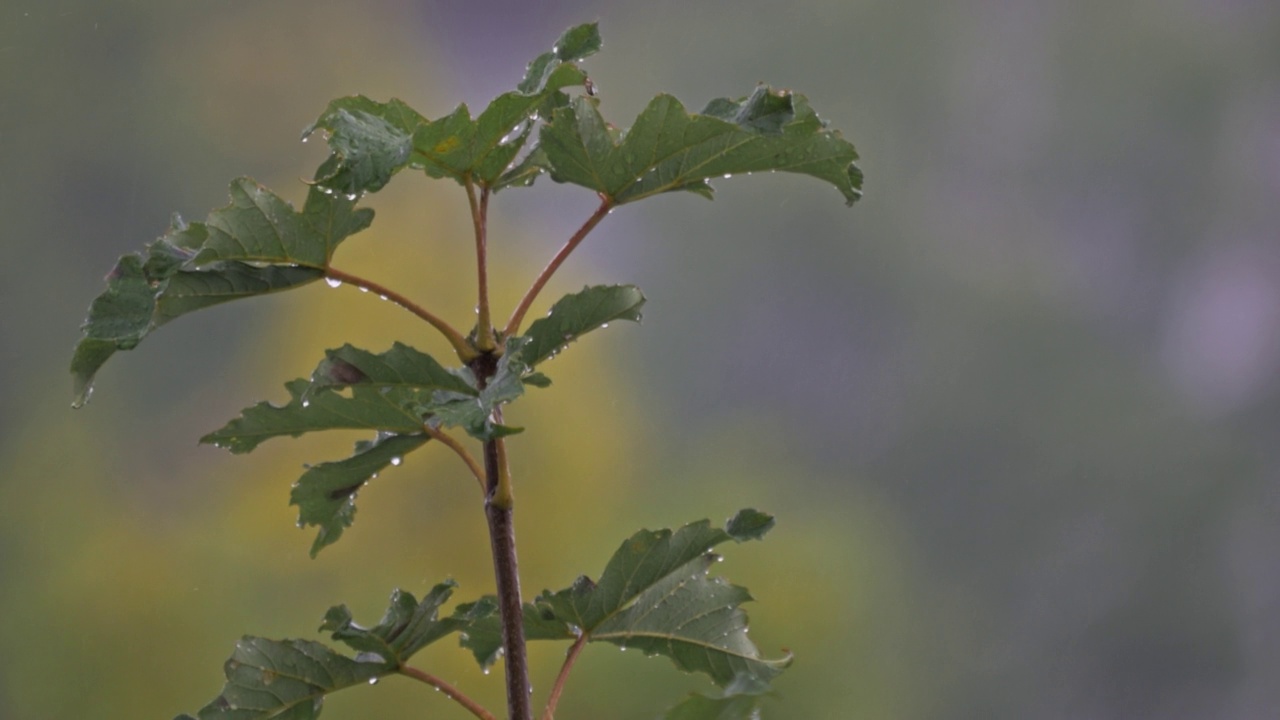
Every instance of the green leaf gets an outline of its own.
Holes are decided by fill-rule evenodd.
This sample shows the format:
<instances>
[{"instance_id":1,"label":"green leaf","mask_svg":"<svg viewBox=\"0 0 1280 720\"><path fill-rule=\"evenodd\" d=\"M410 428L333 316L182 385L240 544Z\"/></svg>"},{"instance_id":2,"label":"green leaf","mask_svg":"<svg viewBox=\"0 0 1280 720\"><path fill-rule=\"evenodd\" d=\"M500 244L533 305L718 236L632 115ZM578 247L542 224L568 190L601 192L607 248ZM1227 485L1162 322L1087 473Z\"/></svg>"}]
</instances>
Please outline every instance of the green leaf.
<instances>
[{"instance_id":1,"label":"green leaf","mask_svg":"<svg viewBox=\"0 0 1280 720\"><path fill-rule=\"evenodd\" d=\"M331 101L323 113L303 134L304 141L318 129L328 133L331 156L316 174L315 181L322 187L347 195L357 195L364 192L375 192L383 188L393 175L408 164L412 146L413 132L427 120L402 101L394 98L386 103L380 103L364 96L349 96Z\"/></svg>"},{"instance_id":2,"label":"green leaf","mask_svg":"<svg viewBox=\"0 0 1280 720\"><path fill-rule=\"evenodd\" d=\"M313 558L325 547L337 541L354 520L356 494L371 479L390 465L399 465L404 456L425 444L430 438L423 434L381 436L373 441L357 442L355 455L344 460L319 464L307 469L292 489L290 503L299 507L298 526L320 526L310 551Z\"/></svg>"},{"instance_id":3,"label":"green leaf","mask_svg":"<svg viewBox=\"0 0 1280 720\"><path fill-rule=\"evenodd\" d=\"M524 79L516 88L520 93L533 94L546 87L556 71L561 69L562 64L581 60L599 51L602 45L597 23L590 23L569 28L555 43L551 51L542 54L529 63Z\"/></svg>"},{"instance_id":4,"label":"green leaf","mask_svg":"<svg viewBox=\"0 0 1280 720\"><path fill-rule=\"evenodd\" d=\"M470 179L495 189L531 184L542 169L540 153L532 152L512 169L512 164L523 147L538 119L567 104L567 98L560 90L587 83L587 76L576 63L599 50L600 40L596 23L572 27L557 42L551 51L541 55L529 64L524 78L515 91L501 94L473 121L466 105L461 105L449 116L420 126L413 137L413 163L422 165L430 177L450 177L461 183Z\"/></svg>"},{"instance_id":5,"label":"green leaf","mask_svg":"<svg viewBox=\"0 0 1280 720\"><path fill-rule=\"evenodd\" d=\"M760 86L748 97L740 100L714 99L701 114L689 114L676 98L663 94L654 98L626 133L614 133L599 114L596 98L579 97L568 107L558 109L540 134L540 145L547 157L553 180L577 184L599 192L618 205L665 192L690 191L711 198L710 179L746 172L779 171L807 174L835 185L851 205L861 196L862 174L856 164L857 150L836 131L827 129L802 95Z\"/></svg>"},{"instance_id":6,"label":"green leaf","mask_svg":"<svg viewBox=\"0 0 1280 720\"><path fill-rule=\"evenodd\" d=\"M501 619L497 612L497 598L490 594L473 603L459 605L455 611L470 616L479 615L479 619L472 622L461 636L460 645L472 652L478 664L483 668L489 668L500 658L503 641ZM522 619L526 640L575 640L577 636L568 625L546 610L526 602L522 609Z\"/></svg>"},{"instance_id":7,"label":"green leaf","mask_svg":"<svg viewBox=\"0 0 1280 720\"><path fill-rule=\"evenodd\" d=\"M506 343L504 354L499 360L494 374L478 395L467 396L445 391L436 393L431 402L419 406L420 411L434 424L463 428L470 435L482 441L520 433L523 429L500 424L493 420L494 410L517 399L524 393L524 379L529 376L529 369L523 358L523 349L528 341L524 338L509 338ZM468 369L464 373L472 384L474 379ZM532 384L536 385L541 381L534 375Z\"/></svg>"},{"instance_id":8,"label":"green leaf","mask_svg":"<svg viewBox=\"0 0 1280 720\"><path fill-rule=\"evenodd\" d=\"M198 720L311 720L319 716L325 695L345 688L368 683L393 671L395 666L385 662L353 660L319 643L303 640L275 640L246 636L239 641L224 668L227 681L220 695L196 713Z\"/></svg>"},{"instance_id":9,"label":"green leaf","mask_svg":"<svg viewBox=\"0 0 1280 720\"><path fill-rule=\"evenodd\" d=\"M419 650L449 634L466 628L478 619L485 617L494 611L494 607L478 607L443 618L438 617L440 608L449 598L457 584L450 580L435 586L419 604L412 594L398 589L392 593L388 608L381 621L372 628L365 628L356 624L346 605L334 606L327 612L320 629L332 633L332 638L349 646L366 658L379 658L398 670Z\"/></svg>"},{"instance_id":10,"label":"green leaf","mask_svg":"<svg viewBox=\"0 0 1280 720\"><path fill-rule=\"evenodd\" d=\"M301 212L250 179L242 177L231 184L232 205L212 212L204 223L183 224L177 218L168 233L141 252L123 256L107 278L107 289L93 301L71 364L77 408L87 400L96 373L116 351L132 349L153 330L176 317L223 302L277 292L313 282L323 276L334 251L344 239L368 226L374 214L370 209L355 210L353 202L312 189Z\"/></svg>"},{"instance_id":11,"label":"green leaf","mask_svg":"<svg viewBox=\"0 0 1280 720\"><path fill-rule=\"evenodd\" d=\"M595 329L607 326L609 322L620 320L640 321L641 317L639 310L646 300L639 289L631 285L602 286L587 287L580 292L564 296L553 305L547 316L530 324L524 336L529 340L523 351L523 360L530 368L553 357L570 342Z\"/></svg>"},{"instance_id":12,"label":"green leaf","mask_svg":"<svg viewBox=\"0 0 1280 720\"><path fill-rule=\"evenodd\" d=\"M775 660L764 659L747 635L747 617L739 606L752 598L745 589L708 578L706 573L719 558L709 550L722 542L760 539L772 525L772 517L754 510L743 510L728 522L725 530L714 528L705 520L676 530L640 531L622 544L609 561L598 583L581 576L571 587L554 593L545 591L523 610L526 633L530 639L571 639L584 632L590 641L606 641L625 648L636 648L649 655L660 654L669 657L682 671L707 673L719 686L763 688L790 664L790 656ZM464 643L483 666L495 660L501 633L490 620L471 627Z\"/></svg>"},{"instance_id":13,"label":"green leaf","mask_svg":"<svg viewBox=\"0 0 1280 720\"><path fill-rule=\"evenodd\" d=\"M241 416L200 440L240 453L249 452L266 440L282 436L296 437L308 432L338 429L365 429L404 435L421 434L425 413L434 406L436 397L463 398L475 396L477 392L463 379L445 370L431 357L397 342L390 350L377 355L348 345L328 352L310 380L298 379L285 384L291 398L283 407L262 402L243 411ZM337 391L349 387L349 396Z\"/></svg>"},{"instance_id":14,"label":"green leaf","mask_svg":"<svg viewBox=\"0 0 1280 720\"><path fill-rule=\"evenodd\" d=\"M360 95L332 101L315 123L304 131L304 138L318 130L327 131L332 154L316 173L316 183L327 189L351 196L382 189L395 173L409 166L421 168L431 177L451 178L462 184L469 179L495 190L530 184L543 169L540 153L533 152L512 167L538 119L567 104L563 88L585 84L587 77L576 63L600 49L600 39L594 23L569 29L552 50L539 56L530 65L517 90L500 95L473 120L466 104L444 117L429 121L397 98L383 104Z\"/></svg>"}]
</instances>

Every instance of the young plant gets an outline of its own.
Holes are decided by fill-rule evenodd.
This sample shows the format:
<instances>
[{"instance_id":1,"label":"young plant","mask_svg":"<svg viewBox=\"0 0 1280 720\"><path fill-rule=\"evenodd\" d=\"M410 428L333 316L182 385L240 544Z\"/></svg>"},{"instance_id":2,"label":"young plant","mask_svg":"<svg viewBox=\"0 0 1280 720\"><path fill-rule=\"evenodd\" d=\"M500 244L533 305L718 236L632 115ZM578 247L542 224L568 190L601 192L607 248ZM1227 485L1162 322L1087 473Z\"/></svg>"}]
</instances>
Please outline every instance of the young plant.
<instances>
[{"instance_id":1,"label":"young plant","mask_svg":"<svg viewBox=\"0 0 1280 720\"><path fill-rule=\"evenodd\" d=\"M771 516L748 508L717 528L704 519L675 530L639 531L623 542L595 581L584 575L567 588L522 601L513 520L515 482L508 467L508 438L522 431L503 422L503 407L551 381L540 368L580 336L619 320L638 321L645 298L634 285L593 286L558 300L544 317L524 323L545 284L612 209L665 192L685 191L712 198L710 180L763 170L808 174L835 186L850 205L861 196L861 179L854 147L821 121L801 95L759 86L744 98L712 100L701 113L690 113L670 95L655 96L627 131L609 124L580 61L601 47L596 24L574 27L529 65L522 81L473 118L464 104L445 117L429 120L397 99L382 103L362 96L335 99L305 132L326 134L331 153L316 171L300 211L248 177L231 183L231 204L190 225L175 218L170 231L140 252L122 257L93 303L72 363L77 407L87 401L96 372L117 351L131 349L159 326L182 315L226 301L275 293L321 281L371 291L419 317L447 339L460 365L451 368L401 342L378 354L348 345L327 351L310 377L287 382L288 402L255 405L201 440L243 454L272 438L333 429L359 429L373 433L348 459L311 466L293 486L290 503L299 507L299 525L318 527L311 555L339 540L354 518L356 494L376 473L433 441L457 455L478 486L491 541L496 594L444 609L456 585L443 581L421 599L396 589L384 617L372 627L357 625L345 605L329 609L320 628L355 655L307 640L241 639L226 663L223 691L196 714L199 719L317 718L326 694L396 673L432 685L476 718L497 718L450 683L407 663L423 647L453 634L485 669L504 658L509 719L533 719L526 653L526 641L565 641L570 647L539 717L551 720L578 655L587 642L607 642L669 657L680 670L705 674L723 690L715 697L691 695L664 714L670 720L755 718L760 697L791 658L765 659L746 635L745 589L707 578L717 544L759 539L775 524ZM476 325L465 332L396 291L333 265L338 245L370 225L374 211L357 207L363 194L378 191L403 170L456 182L465 193L473 223L478 295ZM491 202L500 191L531 185L544 172L557 182L583 186L598 196L599 205L545 266L504 321L498 321L489 300L487 219ZM480 443L478 458L461 437Z\"/></svg>"}]
</instances>

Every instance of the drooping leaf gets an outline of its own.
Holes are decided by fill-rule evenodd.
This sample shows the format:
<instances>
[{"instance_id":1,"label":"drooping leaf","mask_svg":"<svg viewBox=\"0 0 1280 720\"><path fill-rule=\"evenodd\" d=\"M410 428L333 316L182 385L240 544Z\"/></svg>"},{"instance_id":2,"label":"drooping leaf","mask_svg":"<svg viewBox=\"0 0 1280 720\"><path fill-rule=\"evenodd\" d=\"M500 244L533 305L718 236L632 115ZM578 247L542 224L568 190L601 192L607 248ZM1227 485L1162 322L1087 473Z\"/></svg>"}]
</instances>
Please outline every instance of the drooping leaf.
<instances>
[{"instance_id":1,"label":"drooping leaf","mask_svg":"<svg viewBox=\"0 0 1280 720\"><path fill-rule=\"evenodd\" d=\"M653 99L625 134L611 130L600 115L595 97L581 97L555 112L540 134L540 146L545 153L553 180L585 186L620 204L671 191L689 191L711 198L710 179L746 172L783 171L810 175L834 185L851 205L861 196L862 176L854 146L820 120L802 95L761 86L743 100L717 99L700 114L690 114L676 98L662 93Z\"/></svg>"},{"instance_id":2,"label":"drooping leaf","mask_svg":"<svg viewBox=\"0 0 1280 720\"><path fill-rule=\"evenodd\" d=\"M553 305L547 316L531 323L524 335L529 341L523 351L523 360L530 368L554 356L568 343L589 332L617 320L639 321L641 317L639 310L646 300L639 289L631 285L602 286L586 287L580 292L564 296Z\"/></svg>"},{"instance_id":3,"label":"drooping leaf","mask_svg":"<svg viewBox=\"0 0 1280 720\"><path fill-rule=\"evenodd\" d=\"M262 402L243 411L241 416L220 429L203 437L200 442L215 444L237 453L249 452L266 439L332 429L364 429L404 435L421 433L425 409L433 406L435 397L466 398L476 395L476 391L461 378L447 371L429 356L397 342L389 351L375 354L348 345L335 350L329 350L310 380L298 379L285 384L291 398L283 407ZM349 396L336 391L341 388L349 388Z\"/></svg>"},{"instance_id":4,"label":"drooping leaf","mask_svg":"<svg viewBox=\"0 0 1280 720\"><path fill-rule=\"evenodd\" d=\"M77 407L87 399L96 372L116 351L132 349L154 329L181 315L227 301L278 292L321 279L337 245L369 225L374 214L369 209L356 210L353 202L312 189L301 212L247 177L231 183L232 205L213 211L205 222L187 225L175 220L171 230L140 253L123 256L107 278L107 288L91 305L83 336L75 351L71 366Z\"/></svg>"},{"instance_id":5,"label":"drooping leaf","mask_svg":"<svg viewBox=\"0 0 1280 720\"><path fill-rule=\"evenodd\" d=\"M718 558L709 550L722 542L760 539L772 525L772 516L753 510L743 510L728 522L725 529L714 528L705 520L676 530L640 531L622 544L609 561L598 582L580 576L569 588L554 593L545 591L524 609L525 630L530 639L571 639L584 632L590 641L603 641L669 657L682 671L706 673L720 686L763 688L790 663L790 655L777 660L764 659L747 635L747 617L739 606L752 598L745 589L708 578L706 573ZM491 620L472 626L464 643L482 665L494 661L501 636Z\"/></svg>"},{"instance_id":6,"label":"drooping leaf","mask_svg":"<svg viewBox=\"0 0 1280 720\"><path fill-rule=\"evenodd\" d=\"M299 526L320 526L310 551L313 558L325 547L336 542L354 519L357 493L371 479L390 465L398 465L406 455L424 445L430 438L424 434L382 436L373 441L357 442L355 454L351 457L340 461L322 463L309 468L294 485L291 493L290 504L299 507Z\"/></svg>"},{"instance_id":7,"label":"drooping leaf","mask_svg":"<svg viewBox=\"0 0 1280 720\"><path fill-rule=\"evenodd\" d=\"M334 606L327 612L320 629L332 633L332 638L342 642L360 653L359 657L380 658L394 668L401 668L412 655L428 645L452 633L465 629L477 620L489 616L496 608L487 606L470 606L467 612L458 612L443 618L439 618L439 609L449 598L457 584L451 580L435 585L419 604L412 594L398 589L392 593L387 611L379 623L371 628L364 628L355 623L346 605Z\"/></svg>"},{"instance_id":8,"label":"drooping leaf","mask_svg":"<svg viewBox=\"0 0 1280 720\"><path fill-rule=\"evenodd\" d=\"M361 95L341 98L331 101L319 118L303 132L304 141L318 130L327 131L332 154L316 174L315 182L325 188L347 195L378 191L383 188L393 175L408 164L414 130L427 120L402 101L394 98L384 104Z\"/></svg>"},{"instance_id":9,"label":"drooping leaf","mask_svg":"<svg viewBox=\"0 0 1280 720\"><path fill-rule=\"evenodd\" d=\"M413 434L422 430L423 419L414 409L412 392L394 388L384 394L375 386L363 384L352 387L350 397L334 392L312 392L312 381L298 379L285 384L291 398L285 405L276 406L264 401L245 409L239 418L234 419L221 428L201 438L200 442L219 446L238 454L251 451L268 439L285 436L296 437L308 432L341 429L363 429L399 434Z\"/></svg>"},{"instance_id":10,"label":"drooping leaf","mask_svg":"<svg viewBox=\"0 0 1280 720\"><path fill-rule=\"evenodd\" d=\"M367 683L393 671L396 667L387 662L354 660L319 643L303 640L275 640L246 636L239 641L224 668L227 681L220 695L199 711L195 717L202 720L313 720L319 716L325 695L346 688Z\"/></svg>"}]
</instances>

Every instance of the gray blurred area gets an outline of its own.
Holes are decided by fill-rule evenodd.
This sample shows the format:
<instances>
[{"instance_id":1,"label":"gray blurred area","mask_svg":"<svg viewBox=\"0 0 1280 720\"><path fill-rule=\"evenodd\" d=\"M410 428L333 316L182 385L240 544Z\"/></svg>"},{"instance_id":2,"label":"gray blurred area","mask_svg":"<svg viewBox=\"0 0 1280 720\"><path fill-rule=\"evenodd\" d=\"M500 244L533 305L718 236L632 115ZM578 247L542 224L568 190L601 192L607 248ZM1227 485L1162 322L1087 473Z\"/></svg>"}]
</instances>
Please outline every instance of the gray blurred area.
<instances>
[{"instance_id":1,"label":"gray blurred area","mask_svg":"<svg viewBox=\"0 0 1280 720\"><path fill-rule=\"evenodd\" d=\"M637 527L677 523L758 504L780 515L776 543L732 549L725 573L753 589L753 636L771 655L786 646L798 656L766 718L1252 719L1280 716L1280 84L1280 4L1258 0L901 2L850 0L703 2L125 2L5 0L0 7L0 489L0 718L167 716L195 710L219 689L219 665L240 632L307 635L328 605L348 601L375 616L391 582L423 583L423 569L402 580L363 576L370 554L309 561L285 504L290 476L247 482L264 465L193 444L199 435L308 370L324 347L285 347L281 329L329 322L300 301L233 304L173 325L110 363L90 408L71 414L66 367L86 308L115 259L162 233L173 210L193 219L224 203L229 179L252 174L294 199L323 149L295 141L332 96L400 97L435 117L464 100L477 112L569 25L599 19L606 48L587 62L609 119L625 126L655 92L672 92L694 109L713 97L745 95L760 81L800 92L862 152L867 196L850 211L835 190L804 177L778 175L717 181L715 202L675 195L619 209L561 272L560 293L590 282L636 282L650 298L643 323L583 344L584 366L609 380L580 385L548 368L562 399L539 406L553 427L577 396L587 398L596 425L618 427L626 454L600 457L608 476L582 469L581 488L616 481L620 505L521 517L531 542L557 543L580 517L593 534L567 551L582 564L558 569L532 551L530 590L572 579ZM545 181L495 199L492 245L514 282L524 281L592 209L591 193ZM603 651L587 657L563 716L648 719L691 687L666 665ZM292 545L266 549L220 533L261 492ZM464 716L424 692L390 689L385 716ZM521 492L557 494L557 455L543 472ZM288 472L315 458L283 445L271 461ZM325 717L366 717L359 704L334 701ZM456 188L437 187L425 202L455 208ZM409 190L379 206L380 216L415 203ZM430 581L462 569L441 560ZM415 531L439 544L430 519Z\"/></svg>"}]
</instances>

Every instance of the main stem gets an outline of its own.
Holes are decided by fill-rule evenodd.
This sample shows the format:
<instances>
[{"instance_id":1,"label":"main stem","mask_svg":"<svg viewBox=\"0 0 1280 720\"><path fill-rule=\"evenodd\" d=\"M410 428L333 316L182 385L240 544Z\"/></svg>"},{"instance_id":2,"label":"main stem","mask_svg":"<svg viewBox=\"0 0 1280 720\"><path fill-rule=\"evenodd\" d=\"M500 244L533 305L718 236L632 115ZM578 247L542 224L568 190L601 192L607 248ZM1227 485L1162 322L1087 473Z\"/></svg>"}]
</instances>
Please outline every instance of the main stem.
<instances>
[{"instance_id":1,"label":"main stem","mask_svg":"<svg viewBox=\"0 0 1280 720\"><path fill-rule=\"evenodd\" d=\"M510 474L503 440L499 438L484 442L485 510L489 531L500 617L503 630L503 649L507 691L509 720L532 720L531 692L524 632L522 598L519 580ZM498 357L492 352L486 352L468 364L482 388L496 372ZM495 410L495 420L501 422L500 410Z\"/></svg>"}]
</instances>

